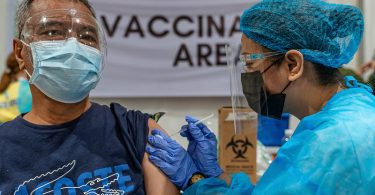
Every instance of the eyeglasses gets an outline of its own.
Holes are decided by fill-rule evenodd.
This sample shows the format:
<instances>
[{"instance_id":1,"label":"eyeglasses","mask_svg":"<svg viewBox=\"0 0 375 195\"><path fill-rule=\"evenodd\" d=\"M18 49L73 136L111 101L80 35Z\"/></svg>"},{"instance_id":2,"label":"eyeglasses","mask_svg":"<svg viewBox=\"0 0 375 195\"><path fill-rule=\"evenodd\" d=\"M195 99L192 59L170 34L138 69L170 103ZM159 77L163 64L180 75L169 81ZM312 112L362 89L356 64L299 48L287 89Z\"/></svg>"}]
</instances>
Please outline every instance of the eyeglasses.
<instances>
[{"instance_id":1,"label":"eyeglasses","mask_svg":"<svg viewBox=\"0 0 375 195\"><path fill-rule=\"evenodd\" d=\"M254 71L254 67L248 67L249 63L252 63L257 60L268 58L274 56L282 55L286 53L282 52L268 52L266 53L259 53L245 54L241 54L239 58L240 61L242 66L242 70L245 72L250 72Z\"/></svg>"},{"instance_id":2,"label":"eyeglasses","mask_svg":"<svg viewBox=\"0 0 375 195\"><path fill-rule=\"evenodd\" d=\"M29 43L43 41L56 41L67 40L73 37L77 39L80 42L91 47L101 50L105 50L105 38L103 33L98 22L92 15L72 9L57 9L55 10L50 10L38 13L28 18L25 24L21 33L23 41L29 44Z\"/></svg>"}]
</instances>

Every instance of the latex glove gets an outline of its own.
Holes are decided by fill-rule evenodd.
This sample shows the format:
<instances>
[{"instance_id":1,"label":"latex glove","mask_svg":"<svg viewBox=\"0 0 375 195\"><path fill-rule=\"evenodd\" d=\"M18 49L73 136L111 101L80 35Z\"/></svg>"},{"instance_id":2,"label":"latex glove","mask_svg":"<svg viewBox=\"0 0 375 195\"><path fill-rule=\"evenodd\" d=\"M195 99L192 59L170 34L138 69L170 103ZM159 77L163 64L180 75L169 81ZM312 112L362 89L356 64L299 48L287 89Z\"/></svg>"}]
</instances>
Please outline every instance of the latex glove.
<instances>
[{"instance_id":1,"label":"latex glove","mask_svg":"<svg viewBox=\"0 0 375 195\"><path fill-rule=\"evenodd\" d=\"M215 135L205 125L201 123L196 125L193 124L198 121L198 120L190 116L186 116L187 125L182 126L180 135L188 138L189 142L188 148L187 150L193 160L199 171L207 177L216 177L220 176L223 172L221 168L218 163L217 156L217 140Z\"/></svg>"},{"instance_id":2,"label":"latex glove","mask_svg":"<svg viewBox=\"0 0 375 195\"><path fill-rule=\"evenodd\" d=\"M148 137L148 141L151 146L146 146L146 150L149 155L150 161L162 170L176 186L183 190L187 187L188 182L194 173L198 172L196 166L190 156L184 148L176 142L159 130L154 130L150 133L153 134Z\"/></svg>"}]
</instances>

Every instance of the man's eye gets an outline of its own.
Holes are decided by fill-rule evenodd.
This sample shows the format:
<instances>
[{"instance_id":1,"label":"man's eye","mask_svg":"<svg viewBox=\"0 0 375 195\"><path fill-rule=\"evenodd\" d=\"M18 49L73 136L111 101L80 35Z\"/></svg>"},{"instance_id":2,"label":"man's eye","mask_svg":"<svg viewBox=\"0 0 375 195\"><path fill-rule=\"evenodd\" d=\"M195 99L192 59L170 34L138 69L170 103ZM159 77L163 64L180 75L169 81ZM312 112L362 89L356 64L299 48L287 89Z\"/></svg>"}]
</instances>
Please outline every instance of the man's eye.
<instances>
[{"instance_id":1,"label":"man's eye","mask_svg":"<svg viewBox=\"0 0 375 195\"><path fill-rule=\"evenodd\" d=\"M96 37L95 37L91 35L81 35L80 38L82 40L89 41L94 43L98 42L97 41Z\"/></svg>"},{"instance_id":2,"label":"man's eye","mask_svg":"<svg viewBox=\"0 0 375 195\"><path fill-rule=\"evenodd\" d=\"M59 36L63 35L63 32L60 30L45 30L47 31L43 31L41 34L41 35L48 36Z\"/></svg>"}]
</instances>

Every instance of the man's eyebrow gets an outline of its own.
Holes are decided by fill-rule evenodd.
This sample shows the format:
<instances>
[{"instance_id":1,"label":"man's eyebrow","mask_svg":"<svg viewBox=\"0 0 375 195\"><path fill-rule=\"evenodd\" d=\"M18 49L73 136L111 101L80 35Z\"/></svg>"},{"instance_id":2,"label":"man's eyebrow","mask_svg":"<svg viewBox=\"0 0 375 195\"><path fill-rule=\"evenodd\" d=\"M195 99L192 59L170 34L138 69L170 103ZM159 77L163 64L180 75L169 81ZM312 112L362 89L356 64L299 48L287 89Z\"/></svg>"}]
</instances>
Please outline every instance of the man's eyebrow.
<instances>
[{"instance_id":1,"label":"man's eyebrow","mask_svg":"<svg viewBox=\"0 0 375 195\"><path fill-rule=\"evenodd\" d=\"M82 29L85 30L87 30L93 33L97 33L97 28L94 27L90 25L82 25Z\"/></svg>"},{"instance_id":2,"label":"man's eyebrow","mask_svg":"<svg viewBox=\"0 0 375 195\"><path fill-rule=\"evenodd\" d=\"M79 30L87 30L91 32L96 34L98 31L96 27L92 25L88 24L75 24L77 25Z\"/></svg>"},{"instance_id":3,"label":"man's eyebrow","mask_svg":"<svg viewBox=\"0 0 375 195\"><path fill-rule=\"evenodd\" d=\"M58 26L62 26L68 23L67 21L60 21L57 20L53 21L49 21L44 23L40 23L40 25L38 26L43 27ZM80 29L87 30L91 31L91 32L95 33L97 32L97 28L93 25L87 24L76 24Z\"/></svg>"},{"instance_id":4,"label":"man's eyebrow","mask_svg":"<svg viewBox=\"0 0 375 195\"><path fill-rule=\"evenodd\" d=\"M59 21L49 21L45 23L40 23L39 27L40 26L46 27L55 26L63 26L65 22Z\"/></svg>"}]
</instances>

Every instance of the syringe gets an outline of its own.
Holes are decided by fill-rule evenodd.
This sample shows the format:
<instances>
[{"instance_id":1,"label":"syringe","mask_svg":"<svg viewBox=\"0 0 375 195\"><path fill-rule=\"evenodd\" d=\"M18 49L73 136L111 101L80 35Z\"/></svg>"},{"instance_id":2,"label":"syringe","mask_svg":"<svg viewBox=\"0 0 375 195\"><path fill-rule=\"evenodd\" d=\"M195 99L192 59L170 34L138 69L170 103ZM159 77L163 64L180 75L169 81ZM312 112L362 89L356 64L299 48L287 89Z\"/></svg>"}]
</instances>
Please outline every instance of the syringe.
<instances>
[{"instance_id":1,"label":"syringe","mask_svg":"<svg viewBox=\"0 0 375 195\"><path fill-rule=\"evenodd\" d=\"M211 113L211 114L204 118L194 123L194 125L197 125L213 117L214 117L214 113ZM170 135L170 137L172 137L182 132L180 131L182 130L178 131ZM160 138L162 139L164 138L159 135L155 135L155 136Z\"/></svg>"},{"instance_id":2,"label":"syringe","mask_svg":"<svg viewBox=\"0 0 375 195\"><path fill-rule=\"evenodd\" d=\"M194 125L197 125L213 117L214 117L214 113L211 113L211 114L204 118L194 123ZM170 135L170 137L172 137L182 132L180 131L182 130L178 131Z\"/></svg>"}]
</instances>

